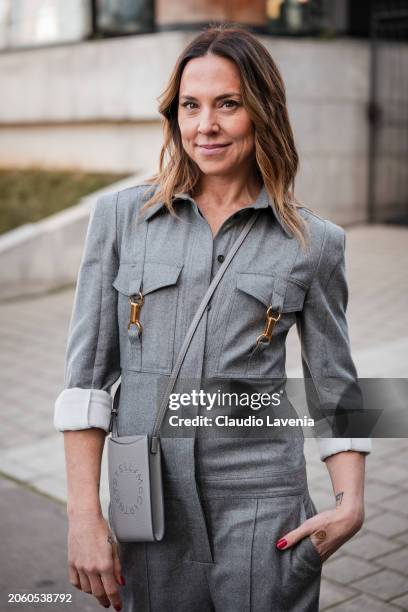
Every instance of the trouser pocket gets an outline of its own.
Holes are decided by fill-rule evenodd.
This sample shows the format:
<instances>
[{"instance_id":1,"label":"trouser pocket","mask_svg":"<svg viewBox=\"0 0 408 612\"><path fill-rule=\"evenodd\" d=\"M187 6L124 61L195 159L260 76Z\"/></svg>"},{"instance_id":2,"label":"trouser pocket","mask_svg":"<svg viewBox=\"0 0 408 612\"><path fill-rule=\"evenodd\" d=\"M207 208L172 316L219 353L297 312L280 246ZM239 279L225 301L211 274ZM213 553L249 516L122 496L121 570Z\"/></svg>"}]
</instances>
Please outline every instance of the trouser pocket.
<instances>
[{"instance_id":1,"label":"trouser pocket","mask_svg":"<svg viewBox=\"0 0 408 612\"><path fill-rule=\"evenodd\" d=\"M303 494L259 499L254 530L251 576L251 612L269 612L274 609L283 612L318 612L321 570L321 563L316 552L309 547L314 545L305 539L294 546L284 550L277 549L276 544L278 540L296 528L307 518L313 515L314 511L308 500L308 495Z\"/></svg>"},{"instance_id":2,"label":"trouser pocket","mask_svg":"<svg viewBox=\"0 0 408 612\"><path fill-rule=\"evenodd\" d=\"M312 574L321 571L322 561L319 553L311 540L310 536L306 536L294 546L294 551L293 560L295 571ZM302 498L300 509L300 524L315 515L317 512L311 499L308 493Z\"/></svg>"}]
</instances>

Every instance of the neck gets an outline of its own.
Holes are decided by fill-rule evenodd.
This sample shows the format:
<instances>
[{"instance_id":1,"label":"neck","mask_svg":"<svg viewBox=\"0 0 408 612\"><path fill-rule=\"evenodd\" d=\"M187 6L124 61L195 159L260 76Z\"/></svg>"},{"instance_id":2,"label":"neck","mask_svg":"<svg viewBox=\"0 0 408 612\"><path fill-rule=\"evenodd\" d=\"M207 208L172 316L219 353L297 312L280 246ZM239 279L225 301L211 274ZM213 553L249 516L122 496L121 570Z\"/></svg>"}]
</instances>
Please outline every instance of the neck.
<instances>
[{"instance_id":1,"label":"neck","mask_svg":"<svg viewBox=\"0 0 408 612\"><path fill-rule=\"evenodd\" d=\"M195 198L207 206L226 209L236 209L248 204L256 200L259 194L262 184L258 177L252 172L248 175L242 175L233 177L227 176L202 175L198 188L196 191Z\"/></svg>"}]
</instances>

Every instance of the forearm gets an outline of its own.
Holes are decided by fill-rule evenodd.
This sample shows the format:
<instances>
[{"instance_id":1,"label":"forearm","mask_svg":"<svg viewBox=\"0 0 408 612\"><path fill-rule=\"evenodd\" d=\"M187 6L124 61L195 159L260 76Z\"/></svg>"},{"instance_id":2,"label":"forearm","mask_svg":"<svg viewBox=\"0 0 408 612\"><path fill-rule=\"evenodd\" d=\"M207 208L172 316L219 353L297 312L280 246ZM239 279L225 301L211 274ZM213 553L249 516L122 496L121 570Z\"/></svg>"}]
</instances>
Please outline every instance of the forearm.
<instances>
[{"instance_id":1,"label":"forearm","mask_svg":"<svg viewBox=\"0 0 408 612\"><path fill-rule=\"evenodd\" d=\"M67 510L69 518L84 512L101 513L101 507L99 493L102 454L105 440L105 432L99 427L75 431L65 431L64 435L67 481Z\"/></svg>"},{"instance_id":2,"label":"forearm","mask_svg":"<svg viewBox=\"0 0 408 612\"><path fill-rule=\"evenodd\" d=\"M364 488L365 466L365 454L353 451L346 451L329 456L325 461L331 480L336 501L336 506L340 508L344 511L356 516L356 519L362 520L364 516Z\"/></svg>"}]
</instances>

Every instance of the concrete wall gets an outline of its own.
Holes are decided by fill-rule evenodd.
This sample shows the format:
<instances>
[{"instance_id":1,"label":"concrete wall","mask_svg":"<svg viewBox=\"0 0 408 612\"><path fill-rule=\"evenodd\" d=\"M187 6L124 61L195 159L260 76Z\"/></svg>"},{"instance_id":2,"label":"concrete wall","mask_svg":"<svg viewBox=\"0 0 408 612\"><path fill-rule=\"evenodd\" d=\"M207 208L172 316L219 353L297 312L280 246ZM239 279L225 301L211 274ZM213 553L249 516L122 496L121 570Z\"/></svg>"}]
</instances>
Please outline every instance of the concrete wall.
<instances>
[{"instance_id":1,"label":"concrete wall","mask_svg":"<svg viewBox=\"0 0 408 612\"><path fill-rule=\"evenodd\" d=\"M75 283L81 259L90 213L98 197L107 193L132 186L144 181L146 176L131 176L82 198L78 204L35 223L26 224L0 236L0 301L36 295Z\"/></svg>"},{"instance_id":2,"label":"concrete wall","mask_svg":"<svg viewBox=\"0 0 408 612\"><path fill-rule=\"evenodd\" d=\"M162 140L162 126L157 120L142 122L90 122L64 123L18 126L0 126L0 167L18 167L35 166L59 169L69 168L74 169L85 169L90 171L125 172L138 173L147 168L155 167Z\"/></svg>"},{"instance_id":3,"label":"concrete wall","mask_svg":"<svg viewBox=\"0 0 408 612\"><path fill-rule=\"evenodd\" d=\"M157 97L162 90L176 57L193 34L179 31L86 42L78 44L0 54L0 166L30 166L128 171L138 173L150 172L156 168L161 140L161 127L157 107ZM289 109L301 161L300 171L297 180L297 197L309 207L339 223L361 222L366 217L368 124L366 114L369 86L369 50L366 42L346 40L285 39L265 37L261 38L277 62L286 83Z\"/></svg>"},{"instance_id":4,"label":"concrete wall","mask_svg":"<svg viewBox=\"0 0 408 612\"><path fill-rule=\"evenodd\" d=\"M351 223L364 220L366 216L369 127L366 115L369 92L369 48L365 42L345 40L334 41L267 39L265 43L281 70L286 86L289 112L300 159L300 169L297 180L297 198L309 207L341 224Z\"/></svg>"}]
</instances>

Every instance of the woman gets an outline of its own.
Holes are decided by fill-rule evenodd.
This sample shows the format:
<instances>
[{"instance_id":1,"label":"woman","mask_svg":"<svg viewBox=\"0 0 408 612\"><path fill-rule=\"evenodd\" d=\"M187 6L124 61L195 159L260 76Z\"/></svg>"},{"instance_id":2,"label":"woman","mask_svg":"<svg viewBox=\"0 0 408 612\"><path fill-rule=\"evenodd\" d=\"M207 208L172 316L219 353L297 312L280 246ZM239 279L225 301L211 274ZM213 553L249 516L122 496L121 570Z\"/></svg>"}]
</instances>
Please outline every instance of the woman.
<instances>
[{"instance_id":1,"label":"woman","mask_svg":"<svg viewBox=\"0 0 408 612\"><path fill-rule=\"evenodd\" d=\"M287 112L284 86L276 65L261 43L241 28L216 27L199 34L181 54L160 104L165 134L158 175L150 183L103 197L97 203L90 222L79 277L67 348L65 388L56 401L55 426L64 432L68 481L69 571L71 584L96 597L103 606L130 611L170 612L318 610L321 564L361 527L364 515L363 489L365 453L370 451L369 440L348 438L317 440L332 480L336 508L317 513L307 489L302 436L285 435L271 439L220 437L162 437L166 530L164 541L144 544L116 543L101 512L99 497L100 461L111 410L111 386L121 375L121 393L118 415L119 435L151 432L163 381L169 376L189 325L210 282L248 218L257 210L256 221L223 277L197 329L182 368L183 381L219 380L260 390L269 379L285 377L285 341L288 330L295 322L301 339L304 374L318 383L319 393L335 393L324 382L332 376L352 385L357 376L350 352L346 319L347 286L344 274L344 230L295 203L293 192L298 159ZM129 298L142 291L144 299L140 312L141 333L129 324ZM272 336L256 342L265 325L269 304L277 314Z\"/></svg>"}]
</instances>

